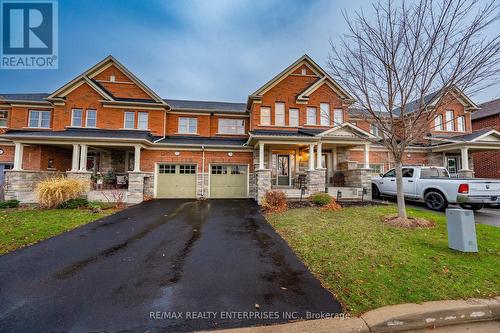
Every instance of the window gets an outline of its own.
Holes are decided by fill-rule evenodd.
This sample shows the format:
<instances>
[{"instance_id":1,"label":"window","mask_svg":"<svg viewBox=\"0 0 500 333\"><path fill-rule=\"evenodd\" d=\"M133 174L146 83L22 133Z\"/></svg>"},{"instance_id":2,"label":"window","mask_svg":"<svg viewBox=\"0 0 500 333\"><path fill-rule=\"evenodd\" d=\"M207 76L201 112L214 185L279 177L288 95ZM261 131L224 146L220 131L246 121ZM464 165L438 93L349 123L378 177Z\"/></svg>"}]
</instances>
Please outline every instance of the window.
<instances>
[{"instance_id":1,"label":"window","mask_svg":"<svg viewBox=\"0 0 500 333\"><path fill-rule=\"evenodd\" d=\"M179 173L182 174L195 174L196 172L196 165L180 165L179 168Z\"/></svg>"},{"instance_id":2,"label":"window","mask_svg":"<svg viewBox=\"0 0 500 333\"><path fill-rule=\"evenodd\" d=\"M402 177L405 178L413 178L414 170L415 169L409 168L403 168L402 171Z\"/></svg>"},{"instance_id":3,"label":"window","mask_svg":"<svg viewBox=\"0 0 500 333\"><path fill-rule=\"evenodd\" d=\"M396 176L395 169L391 169L391 170L386 173L385 173L383 177L394 177Z\"/></svg>"},{"instance_id":4,"label":"window","mask_svg":"<svg viewBox=\"0 0 500 333\"><path fill-rule=\"evenodd\" d=\"M306 75L307 73L307 72L306 68L302 68L301 71L301 75Z\"/></svg>"},{"instance_id":5,"label":"window","mask_svg":"<svg viewBox=\"0 0 500 333\"><path fill-rule=\"evenodd\" d=\"M324 126L329 126L330 124L330 105L327 103L320 103L320 124Z\"/></svg>"},{"instance_id":6,"label":"window","mask_svg":"<svg viewBox=\"0 0 500 333\"><path fill-rule=\"evenodd\" d=\"M188 118L180 117L179 120L179 124L178 133L185 134L197 134L197 118Z\"/></svg>"},{"instance_id":7,"label":"window","mask_svg":"<svg viewBox=\"0 0 500 333\"><path fill-rule=\"evenodd\" d=\"M457 123L458 131L463 132L465 132L465 125L464 116L461 116L457 117Z\"/></svg>"},{"instance_id":8,"label":"window","mask_svg":"<svg viewBox=\"0 0 500 333\"><path fill-rule=\"evenodd\" d=\"M370 173L376 174L378 175L384 172L384 165L382 164L373 164L369 163ZM357 167L360 169L363 169L364 167L364 163L358 163Z\"/></svg>"},{"instance_id":9,"label":"window","mask_svg":"<svg viewBox=\"0 0 500 333\"><path fill-rule=\"evenodd\" d=\"M4 110L0 110L0 127L7 127L8 113L8 111Z\"/></svg>"},{"instance_id":10,"label":"window","mask_svg":"<svg viewBox=\"0 0 500 333\"><path fill-rule=\"evenodd\" d=\"M138 115L138 129L145 130L147 130L149 126L148 125L148 112L139 112Z\"/></svg>"},{"instance_id":11,"label":"window","mask_svg":"<svg viewBox=\"0 0 500 333\"><path fill-rule=\"evenodd\" d=\"M339 125L343 123L343 110L341 109L335 109L334 112L334 125Z\"/></svg>"},{"instance_id":12,"label":"window","mask_svg":"<svg viewBox=\"0 0 500 333\"><path fill-rule=\"evenodd\" d=\"M49 128L50 126L50 111L29 111L29 127L40 128Z\"/></svg>"},{"instance_id":13,"label":"window","mask_svg":"<svg viewBox=\"0 0 500 333\"><path fill-rule=\"evenodd\" d=\"M445 117L446 123L446 131L454 131L454 122L453 124L454 118L454 114L452 110L448 110L450 111L446 111L446 119Z\"/></svg>"},{"instance_id":14,"label":"window","mask_svg":"<svg viewBox=\"0 0 500 333\"><path fill-rule=\"evenodd\" d=\"M176 166L172 164L160 164L159 167L159 173L162 174L175 174L175 172Z\"/></svg>"},{"instance_id":15,"label":"window","mask_svg":"<svg viewBox=\"0 0 500 333\"><path fill-rule=\"evenodd\" d=\"M299 109L294 108L290 108L292 109L289 109L289 126L296 127L300 126L299 125Z\"/></svg>"},{"instance_id":16,"label":"window","mask_svg":"<svg viewBox=\"0 0 500 333\"><path fill-rule=\"evenodd\" d=\"M379 135L379 130L377 126L373 124L371 124L370 127L370 133L373 134L373 135L378 137Z\"/></svg>"},{"instance_id":17,"label":"window","mask_svg":"<svg viewBox=\"0 0 500 333\"><path fill-rule=\"evenodd\" d=\"M134 129L135 127L135 112L125 112L124 117L124 128L127 129Z\"/></svg>"},{"instance_id":18,"label":"window","mask_svg":"<svg viewBox=\"0 0 500 333\"><path fill-rule=\"evenodd\" d=\"M89 108L86 112L86 127L96 127L96 110L90 109Z\"/></svg>"},{"instance_id":19,"label":"window","mask_svg":"<svg viewBox=\"0 0 500 333\"><path fill-rule=\"evenodd\" d=\"M244 120L240 119L222 119L221 117L218 121L218 133L223 134L244 134L245 132L244 124Z\"/></svg>"},{"instance_id":20,"label":"window","mask_svg":"<svg viewBox=\"0 0 500 333\"><path fill-rule=\"evenodd\" d=\"M271 125L271 111L269 107L261 107L260 110L260 125L262 125L266 126Z\"/></svg>"},{"instance_id":21,"label":"window","mask_svg":"<svg viewBox=\"0 0 500 333\"><path fill-rule=\"evenodd\" d=\"M307 110L307 115L306 124L309 125L316 125L317 123L317 119L316 108L312 107L308 107Z\"/></svg>"},{"instance_id":22,"label":"window","mask_svg":"<svg viewBox=\"0 0 500 333\"><path fill-rule=\"evenodd\" d=\"M285 103L277 102L279 103L275 103L275 125L278 126L285 126Z\"/></svg>"},{"instance_id":23,"label":"window","mask_svg":"<svg viewBox=\"0 0 500 333\"><path fill-rule=\"evenodd\" d=\"M439 178L444 177L449 178L449 175L446 169L442 168L434 168L430 167L432 168L422 168L420 178Z\"/></svg>"},{"instance_id":24,"label":"window","mask_svg":"<svg viewBox=\"0 0 500 333\"><path fill-rule=\"evenodd\" d=\"M434 127L436 131L441 131L443 130L443 126L442 122L443 118L442 115L437 115L434 120Z\"/></svg>"},{"instance_id":25,"label":"window","mask_svg":"<svg viewBox=\"0 0 500 333\"><path fill-rule=\"evenodd\" d=\"M231 166L231 172L229 173L234 174L245 174L244 169L245 171L245 166L242 166L235 165Z\"/></svg>"},{"instance_id":26,"label":"window","mask_svg":"<svg viewBox=\"0 0 500 333\"><path fill-rule=\"evenodd\" d=\"M82 125L83 112L82 109L73 109L72 112L72 117L71 126L77 127L81 127Z\"/></svg>"},{"instance_id":27,"label":"window","mask_svg":"<svg viewBox=\"0 0 500 333\"><path fill-rule=\"evenodd\" d=\"M227 174L227 166L223 165L212 165L211 168L211 174Z\"/></svg>"}]
</instances>

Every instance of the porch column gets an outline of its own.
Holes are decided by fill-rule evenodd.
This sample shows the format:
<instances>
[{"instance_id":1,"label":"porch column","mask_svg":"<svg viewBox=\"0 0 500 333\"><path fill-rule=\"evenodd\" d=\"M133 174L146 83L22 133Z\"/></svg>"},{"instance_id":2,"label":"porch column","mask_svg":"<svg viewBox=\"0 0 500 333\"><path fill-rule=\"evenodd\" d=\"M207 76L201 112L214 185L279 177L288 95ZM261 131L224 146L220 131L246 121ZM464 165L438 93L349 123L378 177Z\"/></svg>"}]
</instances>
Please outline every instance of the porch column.
<instances>
[{"instance_id":1,"label":"porch column","mask_svg":"<svg viewBox=\"0 0 500 333\"><path fill-rule=\"evenodd\" d=\"M317 165L317 169L321 169L323 168L322 163L322 143L320 142L318 142L317 147Z\"/></svg>"},{"instance_id":2,"label":"porch column","mask_svg":"<svg viewBox=\"0 0 500 333\"><path fill-rule=\"evenodd\" d=\"M16 142L15 143L14 162L13 170L18 171L22 170L23 150L24 146L22 143Z\"/></svg>"},{"instance_id":3,"label":"porch column","mask_svg":"<svg viewBox=\"0 0 500 333\"><path fill-rule=\"evenodd\" d=\"M82 144L80 147L80 171L86 171L87 163L87 157L88 147L86 144Z\"/></svg>"},{"instance_id":4,"label":"porch column","mask_svg":"<svg viewBox=\"0 0 500 333\"><path fill-rule=\"evenodd\" d=\"M308 169L309 171L313 171L315 170L314 165L314 144L310 144L309 147L309 152L308 165Z\"/></svg>"},{"instance_id":5,"label":"porch column","mask_svg":"<svg viewBox=\"0 0 500 333\"><path fill-rule=\"evenodd\" d=\"M133 147L135 148L134 156L134 167L133 172L140 172L140 162L141 146L137 145Z\"/></svg>"},{"instance_id":6,"label":"porch column","mask_svg":"<svg viewBox=\"0 0 500 333\"><path fill-rule=\"evenodd\" d=\"M462 167L461 169L465 171L469 171L468 156L468 148L466 147L462 147L461 150L461 161Z\"/></svg>"},{"instance_id":7,"label":"porch column","mask_svg":"<svg viewBox=\"0 0 500 333\"><path fill-rule=\"evenodd\" d=\"M71 172L77 172L79 168L79 163L80 145L78 144L73 144L72 164Z\"/></svg>"},{"instance_id":8,"label":"porch column","mask_svg":"<svg viewBox=\"0 0 500 333\"><path fill-rule=\"evenodd\" d=\"M364 167L365 169L369 169L370 168L369 163L370 163L369 158L369 150L370 146L369 144L365 144L364 147Z\"/></svg>"},{"instance_id":9,"label":"porch column","mask_svg":"<svg viewBox=\"0 0 500 333\"><path fill-rule=\"evenodd\" d=\"M265 169L264 164L264 145L263 143L259 143L259 170L263 170Z\"/></svg>"}]
</instances>

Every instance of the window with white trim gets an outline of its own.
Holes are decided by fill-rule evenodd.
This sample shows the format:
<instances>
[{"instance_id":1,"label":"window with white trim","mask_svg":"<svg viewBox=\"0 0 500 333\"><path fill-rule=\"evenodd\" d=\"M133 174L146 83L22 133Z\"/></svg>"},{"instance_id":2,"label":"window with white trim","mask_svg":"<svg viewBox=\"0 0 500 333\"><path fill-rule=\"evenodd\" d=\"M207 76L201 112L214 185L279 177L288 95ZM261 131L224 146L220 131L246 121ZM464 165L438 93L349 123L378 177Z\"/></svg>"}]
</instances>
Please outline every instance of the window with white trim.
<instances>
[{"instance_id":1,"label":"window with white trim","mask_svg":"<svg viewBox=\"0 0 500 333\"><path fill-rule=\"evenodd\" d=\"M369 173L375 174L379 175L378 174L384 173L384 164L380 163L370 163L369 166L370 170ZM363 169L365 167L364 163L358 163L357 166L359 169Z\"/></svg>"},{"instance_id":2,"label":"window with white trim","mask_svg":"<svg viewBox=\"0 0 500 333\"><path fill-rule=\"evenodd\" d=\"M29 112L29 116L28 127L37 128L50 128L50 111L40 111L30 110Z\"/></svg>"},{"instance_id":3,"label":"window with white trim","mask_svg":"<svg viewBox=\"0 0 500 333\"><path fill-rule=\"evenodd\" d=\"M327 103L320 103L320 124L324 126L329 126L330 124L330 105Z\"/></svg>"},{"instance_id":4,"label":"window with white trim","mask_svg":"<svg viewBox=\"0 0 500 333\"><path fill-rule=\"evenodd\" d=\"M457 123L458 131L463 132L465 132L465 118L464 116L461 116L457 117Z\"/></svg>"},{"instance_id":5,"label":"window with white trim","mask_svg":"<svg viewBox=\"0 0 500 333\"><path fill-rule=\"evenodd\" d=\"M379 129L375 124L371 124L370 127L370 133L373 134L373 135L378 137L379 135Z\"/></svg>"},{"instance_id":6,"label":"window with white trim","mask_svg":"<svg viewBox=\"0 0 500 333\"><path fill-rule=\"evenodd\" d=\"M299 109L295 108L290 108L289 111L289 126L296 127L300 126L299 125Z\"/></svg>"},{"instance_id":7,"label":"window with white trim","mask_svg":"<svg viewBox=\"0 0 500 333\"><path fill-rule=\"evenodd\" d=\"M71 126L76 127L81 127L83 122L82 123L83 115L83 110L81 109L72 109L72 115Z\"/></svg>"},{"instance_id":8,"label":"window with white trim","mask_svg":"<svg viewBox=\"0 0 500 333\"><path fill-rule=\"evenodd\" d=\"M434 127L435 131L443 131L443 123L442 121L443 119L442 115L437 115L434 120Z\"/></svg>"},{"instance_id":9,"label":"window with white trim","mask_svg":"<svg viewBox=\"0 0 500 333\"><path fill-rule=\"evenodd\" d=\"M276 102L275 105L275 125L278 126L285 126L285 103L280 102Z\"/></svg>"},{"instance_id":10,"label":"window with white trim","mask_svg":"<svg viewBox=\"0 0 500 333\"><path fill-rule=\"evenodd\" d=\"M135 129L135 112L130 112L126 111L124 114L124 128L127 129Z\"/></svg>"},{"instance_id":11,"label":"window with white trim","mask_svg":"<svg viewBox=\"0 0 500 333\"><path fill-rule=\"evenodd\" d=\"M8 115L8 111L6 110L0 110L0 127L7 127Z\"/></svg>"},{"instance_id":12,"label":"window with white trim","mask_svg":"<svg viewBox=\"0 0 500 333\"><path fill-rule=\"evenodd\" d=\"M260 125L271 125L271 111L270 107L260 107Z\"/></svg>"},{"instance_id":13,"label":"window with white trim","mask_svg":"<svg viewBox=\"0 0 500 333\"><path fill-rule=\"evenodd\" d=\"M454 131L454 112L451 110L447 110L445 114L446 126L446 131Z\"/></svg>"},{"instance_id":14,"label":"window with white trim","mask_svg":"<svg viewBox=\"0 0 500 333\"><path fill-rule=\"evenodd\" d=\"M197 118L193 118L179 117L178 129L178 133L183 134L197 134Z\"/></svg>"},{"instance_id":15,"label":"window with white trim","mask_svg":"<svg viewBox=\"0 0 500 333\"><path fill-rule=\"evenodd\" d=\"M306 124L309 125L316 125L317 123L317 111L315 107L307 107L307 115Z\"/></svg>"},{"instance_id":16,"label":"window with white trim","mask_svg":"<svg viewBox=\"0 0 500 333\"><path fill-rule=\"evenodd\" d=\"M148 123L148 112L138 112L138 126L137 128L142 130L146 130L149 128Z\"/></svg>"},{"instance_id":17,"label":"window with white trim","mask_svg":"<svg viewBox=\"0 0 500 333\"><path fill-rule=\"evenodd\" d=\"M343 119L343 110L341 109L335 109L334 112L334 125L336 126L342 124L344 122Z\"/></svg>"},{"instance_id":18,"label":"window with white trim","mask_svg":"<svg viewBox=\"0 0 500 333\"><path fill-rule=\"evenodd\" d=\"M218 133L221 134L227 134L238 135L245 134L245 130L244 126L245 122L241 119L237 119L219 118L218 123Z\"/></svg>"},{"instance_id":19,"label":"window with white trim","mask_svg":"<svg viewBox=\"0 0 500 333\"><path fill-rule=\"evenodd\" d=\"M96 127L96 110L92 109L87 109L86 112L86 127Z\"/></svg>"}]
</instances>

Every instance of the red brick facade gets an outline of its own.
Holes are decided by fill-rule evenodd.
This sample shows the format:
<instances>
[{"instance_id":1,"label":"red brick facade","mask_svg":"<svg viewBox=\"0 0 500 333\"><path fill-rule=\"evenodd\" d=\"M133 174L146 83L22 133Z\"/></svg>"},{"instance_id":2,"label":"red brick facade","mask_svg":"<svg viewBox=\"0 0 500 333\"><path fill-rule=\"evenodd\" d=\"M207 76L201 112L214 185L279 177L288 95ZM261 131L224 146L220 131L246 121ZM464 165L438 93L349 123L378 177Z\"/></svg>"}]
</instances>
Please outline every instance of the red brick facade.
<instances>
[{"instance_id":1,"label":"red brick facade","mask_svg":"<svg viewBox=\"0 0 500 333\"><path fill-rule=\"evenodd\" d=\"M473 154L475 176L482 178L495 178L500 179L500 150L495 151L483 152L478 152ZM495 129L500 131L500 113L491 116L478 119L472 121L473 130L488 129Z\"/></svg>"}]
</instances>

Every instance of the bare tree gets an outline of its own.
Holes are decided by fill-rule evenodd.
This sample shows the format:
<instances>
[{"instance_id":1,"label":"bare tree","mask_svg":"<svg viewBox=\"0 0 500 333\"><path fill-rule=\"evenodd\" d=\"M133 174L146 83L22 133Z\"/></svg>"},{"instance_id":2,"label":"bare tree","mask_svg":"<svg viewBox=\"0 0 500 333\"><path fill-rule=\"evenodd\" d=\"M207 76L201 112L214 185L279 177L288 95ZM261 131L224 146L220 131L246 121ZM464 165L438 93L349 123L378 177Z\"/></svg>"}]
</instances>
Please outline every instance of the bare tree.
<instances>
[{"instance_id":1,"label":"bare tree","mask_svg":"<svg viewBox=\"0 0 500 333\"><path fill-rule=\"evenodd\" d=\"M409 3L402 1L395 4L389 0L375 3L369 13L358 11L351 18L344 10L343 14L348 26L348 33L340 37L340 44L330 41L331 49L327 65L332 76L358 100L354 106L360 109L366 118L379 129L382 140L378 141L389 150L395 163L397 187L398 217L407 220L403 191L402 166L405 150L412 144L421 140L434 124L436 106L445 104L453 92L463 91L470 94L492 84L499 74L500 38L497 31L492 31L492 25L499 20L499 6L496 1L458 0L419 0ZM430 105L431 101L438 99L437 103Z\"/></svg>"}]
</instances>

